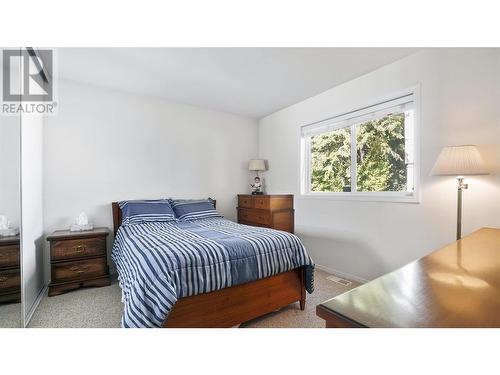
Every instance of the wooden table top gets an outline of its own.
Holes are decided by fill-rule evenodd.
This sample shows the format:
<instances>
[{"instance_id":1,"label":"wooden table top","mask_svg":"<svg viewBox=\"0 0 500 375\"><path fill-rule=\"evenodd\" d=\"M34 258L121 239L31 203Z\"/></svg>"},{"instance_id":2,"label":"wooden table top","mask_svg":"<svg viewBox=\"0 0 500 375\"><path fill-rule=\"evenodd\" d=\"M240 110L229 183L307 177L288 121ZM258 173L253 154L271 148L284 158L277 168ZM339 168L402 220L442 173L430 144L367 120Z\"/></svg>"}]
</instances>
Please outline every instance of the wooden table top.
<instances>
[{"instance_id":1,"label":"wooden table top","mask_svg":"<svg viewBox=\"0 0 500 375\"><path fill-rule=\"evenodd\" d=\"M13 236L0 236L0 245L4 245L19 244L20 240L20 234Z\"/></svg>"},{"instance_id":2,"label":"wooden table top","mask_svg":"<svg viewBox=\"0 0 500 375\"><path fill-rule=\"evenodd\" d=\"M69 229L63 230L57 230L45 238L49 241L68 239L74 239L90 237L103 236L107 236L109 233L109 229L106 227L97 227L91 230L81 231L70 231Z\"/></svg>"},{"instance_id":3,"label":"wooden table top","mask_svg":"<svg viewBox=\"0 0 500 375\"><path fill-rule=\"evenodd\" d=\"M500 327L500 229L483 228L460 240L411 263L393 272L378 278L344 294L320 304L318 308L342 318L354 325L368 327Z\"/></svg>"}]
</instances>

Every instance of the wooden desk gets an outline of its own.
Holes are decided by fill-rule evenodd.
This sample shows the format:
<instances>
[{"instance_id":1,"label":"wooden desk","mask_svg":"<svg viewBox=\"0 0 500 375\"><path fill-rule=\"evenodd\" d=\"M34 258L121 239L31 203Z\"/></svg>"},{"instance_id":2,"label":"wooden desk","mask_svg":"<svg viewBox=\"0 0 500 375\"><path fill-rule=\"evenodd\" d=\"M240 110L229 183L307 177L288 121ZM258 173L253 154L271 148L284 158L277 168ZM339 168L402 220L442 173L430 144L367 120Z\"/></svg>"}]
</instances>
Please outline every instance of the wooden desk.
<instances>
[{"instance_id":1,"label":"wooden desk","mask_svg":"<svg viewBox=\"0 0 500 375\"><path fill-rule=\"evenodd\" d=\"M326 327L496 327L500 327L500 229L484 228L452 244L434 252L395 271L378 278L351 291L318 305L316 311L317 315L326 320Z\"/></svg>"}]
</instances>

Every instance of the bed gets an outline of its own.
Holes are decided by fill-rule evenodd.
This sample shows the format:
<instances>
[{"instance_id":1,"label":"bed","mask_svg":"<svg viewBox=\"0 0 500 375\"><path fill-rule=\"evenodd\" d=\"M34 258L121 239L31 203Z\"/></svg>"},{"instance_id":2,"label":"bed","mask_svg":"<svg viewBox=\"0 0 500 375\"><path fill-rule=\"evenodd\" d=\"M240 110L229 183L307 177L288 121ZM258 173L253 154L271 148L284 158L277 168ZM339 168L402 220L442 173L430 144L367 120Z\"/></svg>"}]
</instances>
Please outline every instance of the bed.
<instances>
[{"instance_id":1,"label":"bed","mask_svg":"<svg viewBox=\"0 0 500 375\"><path fill-rule=\"evenodd\" d=\"M299 239L293 234L266 228L254 227L238 224L221 217L215 217L180 222L136 223L132 225L122 225L121 210L116 201L112 205L115 237L112 258L117 267L124 306L122 327L231 327L279 309L292 303L299 302L301 310L305 309L306 291L311 293L314 287L313 275L314 265Z\"/></svg>"}]
</instances>

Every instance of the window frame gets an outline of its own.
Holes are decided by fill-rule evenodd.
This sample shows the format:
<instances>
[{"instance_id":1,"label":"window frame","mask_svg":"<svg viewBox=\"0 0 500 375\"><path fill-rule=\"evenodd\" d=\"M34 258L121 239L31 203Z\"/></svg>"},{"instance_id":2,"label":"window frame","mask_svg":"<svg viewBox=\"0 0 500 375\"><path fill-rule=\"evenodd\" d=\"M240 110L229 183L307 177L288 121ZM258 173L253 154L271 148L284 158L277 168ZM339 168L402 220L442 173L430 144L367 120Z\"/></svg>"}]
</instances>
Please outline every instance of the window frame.
<instances>
[{"instance_id":1,"label":"window frame","mask_svg":"<svg viewBox=\"0 0 500 375\"><path fill-rule=\"evenodd\" d=\"M395 192L391 191L387 192L360 192L356 191L346 192L311 192L311 136L303 136L303 129L314 124L327 123L328 119L318 121L308 124L299 127L300 167L300 190L299 199L324 199L352 201L375 201L405 203L420 203L420 116L421 110L420 105L420 84L411 87L373 101L366 105L361 105L354 109L329 117L329 119L341 119L337 122L341 122L344 116L358 112L360 113L367 108L374 107L381 103L389 102L406 95L413 95L413 151L414 155L413 166L413 180L414 188L413 192ZM351 164L356 158L356 132L351 131ZM356 181L356 170L351 167L351 184ZM338 129L346 127L347 126L339 126Z\"/></svg>"}]
</instances>

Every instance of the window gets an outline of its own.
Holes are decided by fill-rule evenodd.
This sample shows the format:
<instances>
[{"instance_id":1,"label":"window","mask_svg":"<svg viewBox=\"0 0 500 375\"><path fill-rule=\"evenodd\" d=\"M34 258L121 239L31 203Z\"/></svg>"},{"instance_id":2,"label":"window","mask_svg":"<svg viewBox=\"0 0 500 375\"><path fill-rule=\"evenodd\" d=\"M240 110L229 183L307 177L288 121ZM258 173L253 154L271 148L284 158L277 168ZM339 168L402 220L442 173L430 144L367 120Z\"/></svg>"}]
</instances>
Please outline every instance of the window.
<instances>
[{"instance_id":1,"label":"window","mask_svg":"<svg viewBox=\"0 0 500 375\"><path fill-rule=\"evenodd\" d=\"M309 125L301 127L302 151L302 193L306 195L372 198L385 200L416 201L415 144L415 111L416 92L412 90L389 100Z\"/></svg>"}]
</instances>

